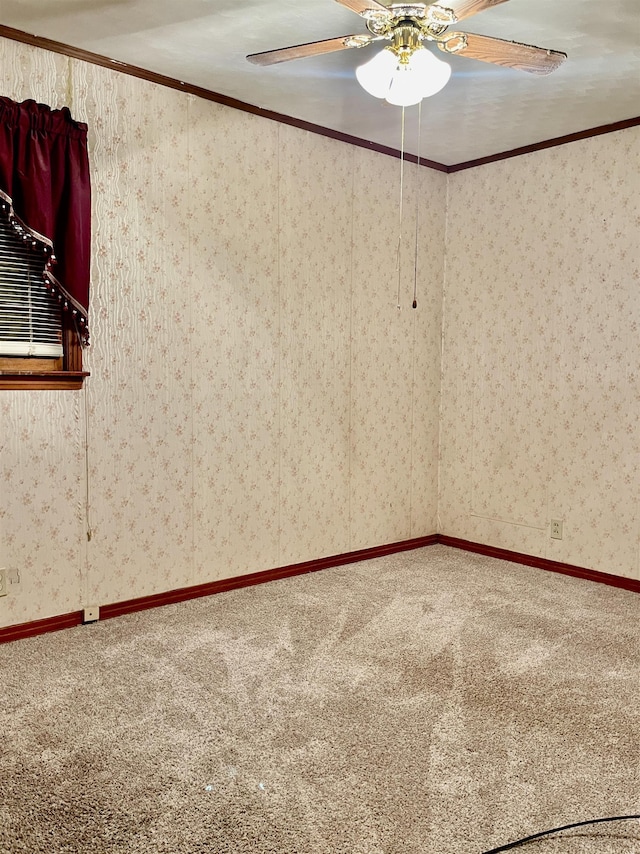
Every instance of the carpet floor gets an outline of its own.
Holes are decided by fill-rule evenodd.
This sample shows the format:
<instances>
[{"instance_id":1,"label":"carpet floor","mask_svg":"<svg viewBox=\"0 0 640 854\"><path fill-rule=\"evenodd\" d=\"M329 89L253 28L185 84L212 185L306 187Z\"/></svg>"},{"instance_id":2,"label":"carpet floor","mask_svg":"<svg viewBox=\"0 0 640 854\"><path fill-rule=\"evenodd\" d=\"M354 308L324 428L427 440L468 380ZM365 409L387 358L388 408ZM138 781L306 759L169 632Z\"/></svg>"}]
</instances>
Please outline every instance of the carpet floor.
<instances>
[{"instance_id":1,"label":"carpet floor","mask_svg":"<svg viewBox=\"0 0 640 854\"><path fill-rule=\"evenodd\" d=\"M103 854L276 854L477 854L545 829L583 820L640 813L640 597L634 593L437 546L217 595L0 646L0 851L6 854L99 852ZM579 829L527 844L522 850L535 854L640 852L640 821L630 821Z\"/></svg>"}]
</instances>

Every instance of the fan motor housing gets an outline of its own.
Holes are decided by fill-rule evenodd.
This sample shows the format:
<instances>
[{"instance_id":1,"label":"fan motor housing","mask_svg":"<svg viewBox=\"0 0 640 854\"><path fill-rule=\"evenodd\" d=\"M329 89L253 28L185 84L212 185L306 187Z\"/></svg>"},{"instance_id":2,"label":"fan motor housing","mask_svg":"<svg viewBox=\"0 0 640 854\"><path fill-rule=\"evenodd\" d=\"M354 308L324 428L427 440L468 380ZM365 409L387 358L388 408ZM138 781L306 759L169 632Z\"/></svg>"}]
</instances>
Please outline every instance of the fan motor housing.
<instances>
[{"instance_id":1,"label":"fan motor housing","mask_svg":"<svg viewBox=\"0 0 640 854\"><path fill-rule=\"evenodd\" d=\"M455 16L447 14L450 10L441 9L435 19L430 16L425 16L425 6L389 6L389 14L374 12L364 16L367 28L372 34L392 39L396 44L396 32L401 29L407 44L413 43L417 46L424 38L432 40L437 39L455 20Z\"/></svg>"}]
</instances>

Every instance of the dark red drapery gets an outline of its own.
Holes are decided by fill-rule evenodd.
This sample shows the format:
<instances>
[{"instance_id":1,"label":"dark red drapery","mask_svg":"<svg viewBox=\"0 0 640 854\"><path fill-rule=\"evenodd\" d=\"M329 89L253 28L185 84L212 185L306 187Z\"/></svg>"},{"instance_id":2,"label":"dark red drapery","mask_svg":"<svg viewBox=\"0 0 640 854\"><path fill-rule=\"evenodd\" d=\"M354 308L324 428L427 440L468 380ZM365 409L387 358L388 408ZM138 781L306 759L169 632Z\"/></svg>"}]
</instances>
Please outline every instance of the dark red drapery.
<instances>
[{"instance_id":1,"label":"dark red drapery","mask_svg":"<svg viewBox=\"0 0 640 854\"><path fill-rule=\"evenodd\" d=\"M56 110L29 100L19 104L5 97L0 97L0 203L8 213L18 235L46 253L45 283L66 309L75 312L83 340L88 341L88 308L90 275L91 201L86 124L74 121L67 108Z\"/></svg>"}]
</instances>

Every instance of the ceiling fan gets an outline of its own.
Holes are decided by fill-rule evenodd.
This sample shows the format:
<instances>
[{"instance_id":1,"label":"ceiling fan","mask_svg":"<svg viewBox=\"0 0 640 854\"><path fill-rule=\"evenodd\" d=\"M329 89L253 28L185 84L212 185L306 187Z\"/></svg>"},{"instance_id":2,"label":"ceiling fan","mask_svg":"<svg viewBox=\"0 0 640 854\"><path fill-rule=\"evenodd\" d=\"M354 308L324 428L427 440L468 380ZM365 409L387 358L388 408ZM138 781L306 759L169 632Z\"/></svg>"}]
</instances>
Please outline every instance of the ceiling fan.
<instances>
[{"instance_id":1,"label":"ceiling fan","mask_svg":"<svg viewBox=\"0 0 640 854\"><path fill-rule=\"evenodd\" d=\"M451 69L424 48L423 41L435 42L442 52L474 59L541 75L555 71L567 57L565 53L487 36L448 30L451 26L466 18L507 0L438 0L432 3L393 4L386 6L374 0L335 0L363 17L370 34L356 34L252 54L246 58L256 65L267 66L295 59L354 48L362 48L379 41L391 42L384 50L356 72L359 81L368 92L383 98L393 86L404 91L395 99L387 97L390 102L405 105L418 102L423 97L433 94L446 84ZM406 91L410 76L396 73L411 70L421 73L422 84L416 85L417 74L412 75L411 96ZM426 83L428 73L438 78L430 84ZM446 66L446 70L439 69L435 66Z\"/></svg>"}]
</instances>

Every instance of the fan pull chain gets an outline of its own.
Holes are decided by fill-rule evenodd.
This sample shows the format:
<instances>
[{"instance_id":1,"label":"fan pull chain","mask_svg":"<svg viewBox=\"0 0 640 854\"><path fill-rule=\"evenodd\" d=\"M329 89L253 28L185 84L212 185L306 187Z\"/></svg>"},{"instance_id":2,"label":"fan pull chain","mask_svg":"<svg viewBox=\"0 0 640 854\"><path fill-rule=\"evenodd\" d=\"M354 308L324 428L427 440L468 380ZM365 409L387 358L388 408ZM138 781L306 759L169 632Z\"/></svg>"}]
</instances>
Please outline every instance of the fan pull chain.
<instances>
[{"instance_id":1,"label":"fan pull chain","mask_svg":"<svg viewBox=\"0 0 640 854\"><path fill-rule=\"evenodd\" d=\"M420 198L419 185L420 177L419 173L421 145L421 112L422 102L420 101L418 107L418 133L417 156L417 173L415 185L416 199L415 226L415 245L414 268L414 288L412 308L417 309L417 283L418 261L419 222L419 212L420 208L419 204Z\"/></svg>"},{"instance_id":2,"label":"fan pull chain","mask_svg":"<svg viewBox=\"0 0 640 854\"><path fill-rule=\"evenodd\" d=\"M404 166L405 127L405 106L402 107L401 130L401 147L400 170L400 189L399 212L399 229L397 253L398 288L397 297L397 309L400 310L401 272L401 253L402 235L403 213Z\"/></svg>"}]
</instances>

